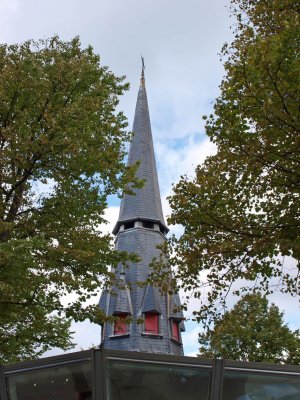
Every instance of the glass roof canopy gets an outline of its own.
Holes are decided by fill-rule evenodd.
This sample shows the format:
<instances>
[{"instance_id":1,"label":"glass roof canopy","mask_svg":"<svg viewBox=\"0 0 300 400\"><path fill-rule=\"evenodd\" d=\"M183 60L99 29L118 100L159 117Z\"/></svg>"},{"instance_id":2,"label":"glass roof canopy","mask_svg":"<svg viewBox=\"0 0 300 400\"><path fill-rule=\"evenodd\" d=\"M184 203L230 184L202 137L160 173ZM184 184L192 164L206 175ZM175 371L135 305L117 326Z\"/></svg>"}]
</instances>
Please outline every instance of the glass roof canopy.
<instances>
[{"instance_id":1,"label":"glass roof canopy","mask_svg":"<svg viewBox=\"0 0 300 400\"><path fill-rule=\"evenodd\" d=\"M237 362L226 360L210 360L198 358L172 356L131 352L94 349L85 351L4 366L0 371L0 400L129 400L272 400L300 400L300 366L275 365L258 363Z\"/></svg>"}]
</instances>

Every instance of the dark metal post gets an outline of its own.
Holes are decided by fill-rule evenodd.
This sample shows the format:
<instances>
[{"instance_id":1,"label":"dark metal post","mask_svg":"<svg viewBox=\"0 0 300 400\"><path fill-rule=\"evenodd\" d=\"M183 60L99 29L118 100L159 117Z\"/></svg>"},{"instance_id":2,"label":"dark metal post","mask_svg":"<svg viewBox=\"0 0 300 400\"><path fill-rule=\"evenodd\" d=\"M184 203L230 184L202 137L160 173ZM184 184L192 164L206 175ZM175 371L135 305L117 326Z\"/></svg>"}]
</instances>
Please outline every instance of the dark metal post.
<instances>
[{"instance_id":1,"label":"dark metal post","mask_svg":"<svg viewBox=\"0 0 300 400\"><path fill-rule=\"evenodd\" d=\"M93 400L104 400L105 397L104 397L106 381L104 373L104 359L103 354L101 349L95 349L94 348L92 357L93 371Z\"/></svg>"},{"instance_id":2,"label":"dark metal post","mask_svg":"<svg viewBox=\"0 0 300 400\"><path fill-rule=\"evenodd\" d=\"M214 365L212 375L211 387L210 396L209 400L221 400L222 392L223 381L224 367L224 360L219 359L215 359L214 361Z\"/></svg>"},{"instance_id":3,"label":"dark metal post","mask_svg":"<svg viewBox=\"0 0 300 400\"><path fill-rule=\"evenodd\" d=\"M4 366L0 365L0 400L7 400L7 393L5 379L3 367Z\"/></svg>"}]
</instances>

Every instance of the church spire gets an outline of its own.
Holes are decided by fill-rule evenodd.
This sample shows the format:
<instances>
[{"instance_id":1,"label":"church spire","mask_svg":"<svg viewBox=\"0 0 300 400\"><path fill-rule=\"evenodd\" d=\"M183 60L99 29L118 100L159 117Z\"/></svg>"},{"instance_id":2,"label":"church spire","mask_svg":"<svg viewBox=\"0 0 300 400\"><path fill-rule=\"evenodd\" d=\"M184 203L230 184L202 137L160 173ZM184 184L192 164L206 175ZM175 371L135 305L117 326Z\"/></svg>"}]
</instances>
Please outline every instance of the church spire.
<instances>
[{"instance_id":1,"label":"church spire","mask_svg":"<svg viewBox=\"0 0 300 400\"><path fill-rule=\"evenodd\" d=\"M160 254L159 246L165 242L168 229L165 224L162 210L152 136L146 89L145 85L144 62L142 57L142 70L133 126L133 137L130 145L128 164L132 165L138 162L139 164L136 174L138 178L144 181L143 187L134 190L134 195L126 195L122 198L119 217L113 232L116 236L115 246L117 250L137 254L139 258L137 262L129 263L126 269L121 264L115 269L116 280L120 284L102 291L99 306L107 316L114 318L114 322L104 323L102 329L102 342L103 348L108 349L161 353L179 355L183 355L181 333L184 329L182 313L180 309L180 302L177 294L162 294L159 289L146 283L150 273L150 265L153 258L159 258Z\"/></svg>"},{"instance_id":2,"label":"church spire","mask_svg":"<svg viewBox=\"0 0 300 400\"><path fill-rule=\"evenodd\" d=\"M143 56L142 59L142 70L133 126L133 136L130 147L128 159L128 166L139 162L139 166L136 175L140 179L145 182L142 188L134 190L135 195L124 195L121 204L118 221L112 233L117 234L121 225L127 222L140 220L147 221L158 224L162 233L167 233L168 229L164 221L155 159L153 144L150 118L149 113L147 96L145 84L145 76L144 72L145 68Z\"/></svg>"}]
</instances>

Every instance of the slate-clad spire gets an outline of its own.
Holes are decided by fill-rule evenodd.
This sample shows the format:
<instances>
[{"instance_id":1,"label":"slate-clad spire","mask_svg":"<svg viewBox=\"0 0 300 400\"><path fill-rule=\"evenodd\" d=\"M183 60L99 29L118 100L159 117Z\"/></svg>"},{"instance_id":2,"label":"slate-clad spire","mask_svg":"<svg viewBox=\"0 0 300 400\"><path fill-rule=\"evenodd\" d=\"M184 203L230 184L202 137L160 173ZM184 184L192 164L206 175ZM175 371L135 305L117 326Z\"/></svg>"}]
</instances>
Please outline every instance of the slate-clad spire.
<instances>
[{"instance_id":1,"label":"slate-clad spire","mask_svg":"<svg viewBox=\"0 0 300 400\"><path fill-rule=\"evenodd\" d=\"M100 298L99 307L110 317L114 317L117 321L105 323L102 328L102 347L109 349L150 352L183 355L181 333L184 329L182 312L178 309L179 303L179 296L173 295L161 294L159 288L140 284L149 278L151 260L160 256L158 247L166 241L166 234L168 230L164 222L154 153L150 120L147 99L143 64L142 72L135 113L133 128L134 135L130 147L128 161L130 165L139 161L139 167L137 171L137 177L145 181L143 187L135 190L135 195L125 195L122 199L119 218L113 232L116 236L116 249L137 254L140 258L139 262L129 264L127 269L120 265L115 270L116 277L122 285L105 289Z\"/></svg>"},{"instance_id":2,"label":"slate-clad spire","mask_svg":"<svg viewBox=\"0 0 300 400\"><path fill-rule=\"evenodd\" d=\"M126 221L141 220L149 220L157 223L167 232L168 230L165 224L162 209L157 172L153 144L150 120L143 67L140 84L136 106L134 121L132 130L134 135L130 147L128 159L128 164L131 165L137 162L140 163L136 176L145 181L144 186L140 189L135 190L135 195L125 195L122 200L120 208L119 218L113 233L116 234L121 224Z\"/></svg>"}]
</instances>

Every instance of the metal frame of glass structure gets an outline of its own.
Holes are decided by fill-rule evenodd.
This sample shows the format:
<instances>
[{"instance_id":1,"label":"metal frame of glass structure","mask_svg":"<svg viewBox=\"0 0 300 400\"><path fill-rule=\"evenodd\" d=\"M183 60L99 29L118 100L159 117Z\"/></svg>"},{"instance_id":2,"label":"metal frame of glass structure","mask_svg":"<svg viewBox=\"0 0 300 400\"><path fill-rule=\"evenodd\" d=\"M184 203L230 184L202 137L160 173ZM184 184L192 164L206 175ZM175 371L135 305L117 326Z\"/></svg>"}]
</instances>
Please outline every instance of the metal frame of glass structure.
<instances>
[{"instance_id":1,"label":"metal frame of glass structure","mask_svg":"<svg viewBox=\"0 0 300 400\"><path fill-rule=\"evenodd\" d=\"M163 399L182 400L266 400L270 399L281 400L300 400L300 366L277 365L248 362L241 362L226 360L211 360L198 358L134 352L93 349L84 351L3 366L0 369L0 400L23 400L32 399L46 400L51 399L78 400L117 400L130 399L159 400Z\"/></svg>"}]
</instances>

